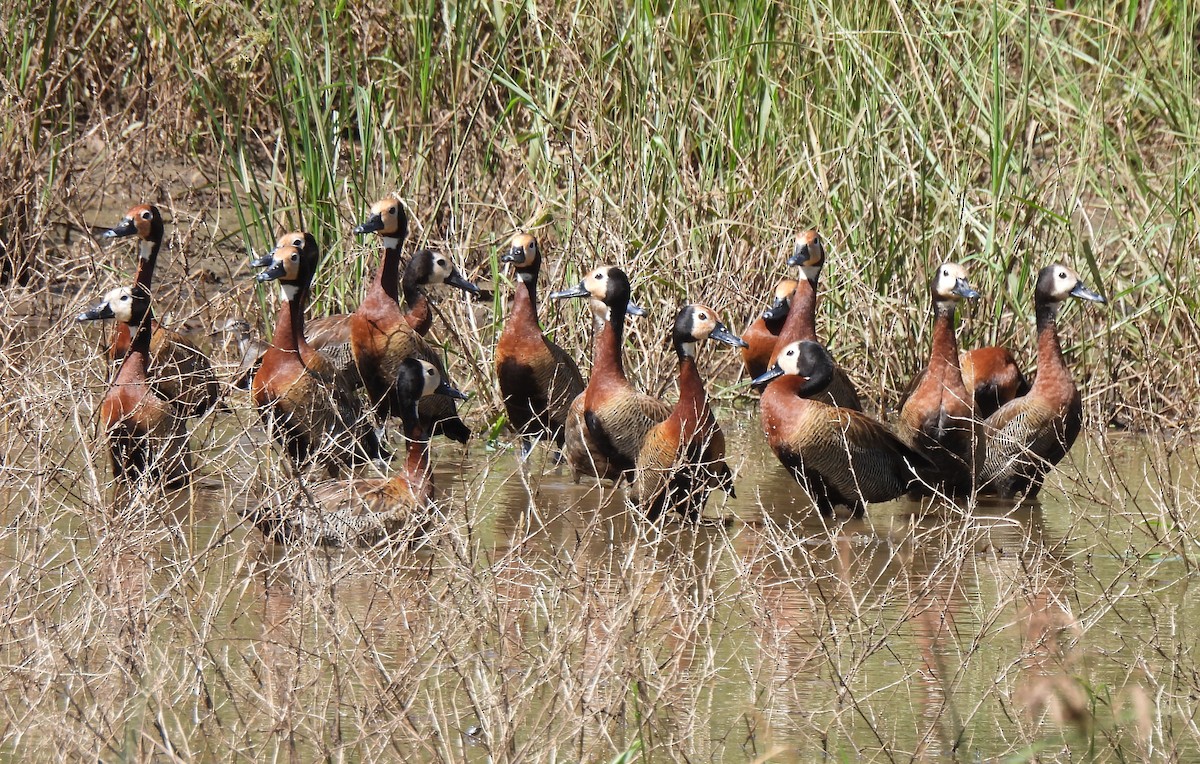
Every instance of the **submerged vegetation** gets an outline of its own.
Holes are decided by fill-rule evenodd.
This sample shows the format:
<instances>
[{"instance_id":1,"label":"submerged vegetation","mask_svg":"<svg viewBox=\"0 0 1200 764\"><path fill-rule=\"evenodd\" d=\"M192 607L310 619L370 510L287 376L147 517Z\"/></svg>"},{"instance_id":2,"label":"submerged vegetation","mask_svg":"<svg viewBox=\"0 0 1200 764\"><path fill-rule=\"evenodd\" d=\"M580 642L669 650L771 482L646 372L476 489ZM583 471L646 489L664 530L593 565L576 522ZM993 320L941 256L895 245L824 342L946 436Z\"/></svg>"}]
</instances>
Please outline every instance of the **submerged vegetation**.
<instances>
[{"instance_id":1,"label":"submerged vegetation","mask_svg":"<svg viewBox=\"0 0 1200 764\"><path fill-rule=\"evenodd\" d=\"M1052 3L736 2L430 3L16 2L0 29L0 256L4 260L0 350L3 529L0 747L25 756L74 758L324 757L589 761L961 757L1184 760L1200 748L1191 708L1199 665L1186 625L1200 610L1188 585L1199 540L1200 486L1190 429L1200 411L1200 266L1194 254L1200 241L1200 7L1190 1ZM266 330L273 308L245 265L286 229L312 230L323 248L312 313L354 309L375 259L375 245L350 235L371 201L394 190L409 204L415 245L435 246L497 289L494 304L438 303L436 332L455 384L474 395L462 413L476 433L501 430L491 353L511 288L498 257L515 230L532 229L543 243L545 291L573 284L596 263L621 265L650 316L633 321L627 354L644 390L669 391L675 361L664 341L679 304L709 303L736 331L765 307L799 229L818 227L829 251L818 302L823 336L878 413L891 408L930 346L926 275L943 259L963 262L983 299L960 320L960 345L1004 344L1031 364L1033 286L1039 267L1062 259L1110 301L1106 310L1066 310L1063 345L1084 395L1085 437L1048 482L1042 509L975 505L879 511L869 521L827 526L810 513L755 434L734 354L706 353L703 365L730 439L740 499L710 508L738 522L662 531L636 523L613 493L583 492L537 459L531 475L517 471L511 452L434 445L436 483L448 493L419 550L343 554L268 545L232 511L293 490L245 398L233 392L193 430L202 479L172 500L141 494L114 511L95 422L107 375L95 334L70 319L133 271L133 254L94 238L136 201L156 202L170 220L154 296L156 315L202 339L237 314ZM560 345L586 358L588 322L581 309L543 306L542 320ZM212 353L231 373L238 354L213 338Z\"/></svg>"}]
</instances>

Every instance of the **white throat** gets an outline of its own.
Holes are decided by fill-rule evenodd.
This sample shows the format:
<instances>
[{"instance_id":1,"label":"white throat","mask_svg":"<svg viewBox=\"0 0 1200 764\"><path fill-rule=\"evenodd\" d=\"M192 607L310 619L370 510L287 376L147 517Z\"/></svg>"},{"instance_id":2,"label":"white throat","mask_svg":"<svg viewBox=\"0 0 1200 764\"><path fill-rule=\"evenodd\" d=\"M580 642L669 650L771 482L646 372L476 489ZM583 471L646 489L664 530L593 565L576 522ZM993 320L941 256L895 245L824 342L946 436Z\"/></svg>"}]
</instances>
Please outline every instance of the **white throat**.
<instances>
[{"instance_id":1,"label":"white throat","mask_svg":"<svg viewBox=\"0 0 1200 764\"><path fill-rule=\"evenodd\" d=\"M696 357L697 343L693 341L681 343L681 348L684 355L692 358Z\"/></svg>"},{"instance_id":2,"label":"white throat","mask_svg":"<svg viewBox=\"0 0 1200 764\"><path fill-rule=\"evenodd\" d=\"M284 301L291 302L295 300L298 296L301 288L297 285L291 284L281 284L280 287L281 293L281 297Z\"/></svg>"},{"instance_id":3,"label":"white throat","mask_svg":"<svg viewBox=\"0 0 1200 764\"><path fill-rule=\"evenodd\" d=\"M138 245L139 253L139 258L142 260L148 261L153 253L154 243L148 240L140 240Z\"/></svg>"},{"instance_id":4,"label":"white throat","mask_svg":"<svg viewBox=\"0 0 1200 764\"><path fill-rule=\"evenodd\" d=\"M400 238L393 236L383 236L383 242L386 249L397 249L400 244Z\"/></svg>"}]
</instances>

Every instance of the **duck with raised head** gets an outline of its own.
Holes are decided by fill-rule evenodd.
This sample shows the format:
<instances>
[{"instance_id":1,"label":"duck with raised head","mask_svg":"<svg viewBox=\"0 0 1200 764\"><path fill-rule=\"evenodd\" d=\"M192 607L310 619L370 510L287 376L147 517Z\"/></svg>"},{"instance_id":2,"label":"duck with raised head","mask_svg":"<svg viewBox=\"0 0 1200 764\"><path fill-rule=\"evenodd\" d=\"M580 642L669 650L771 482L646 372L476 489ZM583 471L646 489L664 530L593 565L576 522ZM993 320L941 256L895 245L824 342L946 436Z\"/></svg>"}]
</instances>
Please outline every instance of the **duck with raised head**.
<instances>
[{"instance_id":1,"label":"duck with raised head","mask_svg":"<svg viewBox=\"0 0 1200 764\"><path fill-rule=\"evenodd\" d=\"M708 339L744 349L747 343L727 329L712 309L702 305L685 305L676 317L671 334L671 342L678 361L679 399L667 418L650 429L644 439L637 457L632 496L635 503L652 519L657 519L666 509L674 509L690 520L698 519L710 492L718 488L735 497L732 473L725 461L725 437L709 405L703 380L697 368L696 355L699 344Z\"/></svg>"},{"instance_id":2,"label":"duck with raised head","mask_svg":"<svg viewBox=\"0 0 1200 764\"><path fill-rule=\"evenodd\" d=\"M271 266L256 278L261 282L279 280L281 303L272 343L252 381L252 396L264 421L302 470L315 460L321 462L333 477L339 475L342 467L350 467L384 457L378 438L363 413L356 396L327 358L308 344L305 334L304 311L318 259L317 253L289 245L276 249Z\"/></svg>"},{"instance_id":3,"label":"duck with raised head","mask_svg":"<svg viewBox=\"0 0 1200 764\"><path fill-rule=\"evenodd\" d=\"M1081 395L1064 360L1057 328L1057 317L1060 305L1071 297L1104 304L1105 298L1087 287L1073 269L1060 262L1040 269L1035 289L1038 371L1028 393L1007 403L984 421L985 449L986 457L977 481L982 492L1009 497L1023 494L1030 499L1037 496L1046 474L1069 452L1081 429L1082 417Z\"/></svg>"},{"instance_id":4,"label":"duck with raised head","mask_svg":"<svg viewBox=\"0 0 1200 764\"><path fill-rule=\"evenodd\" d=\"M815 325L816 315L816 298L819 279L825 260L825 252L822 240L817 231L809 228L798 236L791 255L787 261L787 266L799 268L802 277L797 280L787 316L781 328L773 351L768 360L768 367L774 366L783 348L795 342L804 340L818 342ZM856 388L844 371L835 365L831 381L816 398L828 404L855 410L863 409Z\"/></svg>"},{"instance_id":5,"label":"duck with raised head","mask_svg":"<svg viewBox=\"0 0 1200 764\"><path fill-rule=\"evenodd\" d=\"M537 239L523 232L513 238L501 261L512 265L516 276L516 283L509 316L497 344L495 356L496 373L509 422L523 441L522 453L527 456L535 441L542 438L550 439L560 448L564 445L565 427L571 403L584 389L583 378L576 363L569 354L543 334L538 320L537 303L537 285L541 264L541 252Z\"/></svg>"},{"instance_id":6,"label":"duck with raised head","mask_svg":"<svg viewBox=\"0 0 1200 764\"><path fill-rule=\"evenodd\" d=\"M771 305L764 311L760 317L750 324L740 337L747 344L742 350L744 365L747 374L752 378L759 376L769 368L769 361L775 350L779 335L790 311L791 300L797 286L797 280L788 278L780 281L775 288Z\"/></svg>"},{"instance_id":7,"label":"duck with raised head","mask_svg":"<svg viewBox=\"0 0 1200 764\"><path fill-rule=\"evenodd\" d=\"M101 422L107 437L114 476L120 483L131 484L143 479L160 479L169 487L178 487L187 483L191 472L186 425L187 405L165 393L161 387L152 351L153 319L148 290L141 283L131 287L122 287L111 290L100 304L80 315L78 321L115 319L130 330L131 338L128 349L101 405Z\"/></svg>"},{"instance_id":8,"label":"duck with raised head","mask_svg":"<svg viewBox=\"0 0 1200 764\"><path fill-rule=\"evenodd\" d=\"M586 475L614 481L623 476L631 476L646 433L670 415L672 407L664 401L635 390L624 370L622 347L626 314L641 314L642 310L631 304L629 277L616 266L600 266L591 271L576 287L550 294L551 299L586 297L597 328L594 341L594 360L590 378L584 390L571 404L566 425L564 452L577 478Z\"/></svg>"},{"instance_id":9,"label":"duck with raised head","mask_svg":"<svg viewBox=\"0 0 1200 764\"><path fill-rule=\"evenodd\" d=\"M417 412L419 400L437 394L465 400L462 393L450 387L431 363L409 357L399 364L394 394L401 403L400 415L407 444L406 460L402 470L389 478L358 478L318 484L309 491L298 491L290 507L260 507L246 516L268 537L276 542L339 546L374 544L407 530L420 530L420 521L431 506L434 496L434 485L429 456L430 435Z\"/></svg>"},{"instance_id":10,"label":"duck with raised head","mask_svg":"<svg viewBox=\"0 0 1200 764\"><path fill-rule=\"evenodd\" d=\"M970 491L975 470L982 460L978 458L981 440L974 411L974 400L962 378L954 323L958 302L963 299L977 299L979 293L968 283L966 271L960 264L949 262L938 266L930 285L934 318L933 338L928 364L920 374L920 381L906 401L900 413L897 434L907 445L924 455L933 466L933 470L922 475L930 485L954 492Z\"/></svg>"},{"instance_id":11,"label":"duck with raised head","mask_svg":"<svg viewBox=\"0 0 1200 764\"><path fill-rule=\"evenodd\" d=\"M832 382L835 366L828 352L816 342L805 340L784 347L774 367L755 379L754 384L767 385L760 400L761 422L768 442L778 459L806 489L821 515L831 516L836 505L847 505L855 518L864 516L866 503L889 501L921 485L915 469L929 465L923 457L904 444L882 424L859 411L828 405L817 398Z\"/></svg>"},{"instance_id":12,"label":"duck with raised head","mask_svg":"<svg viewBox=\"0 0 1200 764\"><path fill-rule=\"evenodd\" d=\"M393 196L375 203L367 220L353 230L360 235L375 233L382 239L383 255L380 266L360 306L350 317L351 346L359 373L378 418L399 415L402 405L392 392L400 362L407 358L417 357L434 365L442 377L446 376L440 357L407 320L400 306L400 250L408 232L408 217L402 203ZM463 444L470 438L470 430L458 415L453 398L439 393L422 400L418 408L421 415L432 422L433 431Z\"/></svg>"},{"instance_id":13,"label":"duck with raised head","mask_svg":"<svg viewBox=\"0 0 1200 764\"><path fill-rule=\"evenodd\" d=\"M150 350L158 379L157 386L171 401L181 401L184 416L201 416L214 406L220 394L220 388L209 360L189 339L153 321ZM152 294L152 283L157 260L164 238L164 223L159 209L153 204L141 204L131 208L120 222L102 234L104 238L113 239L136 236L138 243L138 263L134 281L148 294ZM112 361L121 361L129 352L132 335L130 327L122 322L118 322L109 347L109 356Z\"/></svg>"}]
</instances>

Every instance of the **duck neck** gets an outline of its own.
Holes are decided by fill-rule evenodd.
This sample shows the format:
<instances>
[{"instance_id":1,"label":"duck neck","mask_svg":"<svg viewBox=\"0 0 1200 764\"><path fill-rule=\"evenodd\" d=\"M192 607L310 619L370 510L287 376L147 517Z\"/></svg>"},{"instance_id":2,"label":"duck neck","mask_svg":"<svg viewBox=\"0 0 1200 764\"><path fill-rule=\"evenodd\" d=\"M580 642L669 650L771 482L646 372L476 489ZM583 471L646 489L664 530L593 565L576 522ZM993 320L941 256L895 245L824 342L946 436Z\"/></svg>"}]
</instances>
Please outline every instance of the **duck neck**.
<instances>
[{"instance_id":1,"label":"duck neck","mask_svg":"<svg viewBox=\"0 0 1200 764\"><path fill-rule=\"evenodd\" d=\"M610 308L608 315L596 337L595 346L595 358L593 370L593 377L611 376L626 379L623 363L622 345L623 341L623 330L626 312L623 308Z\"/></svg>"},{"instance_id":2,"label":"duck neck","mask_svg":"<svg viewBox=\"0 0 1200 764\"><path fill-rule=\"evenodd\" d=\"M409 482L414 496L423 497L427 494L432 483L432 477L429 456L429 434L421 423L414 409L411 415L404 417L403 429L407 444L404 475Z\"/></svg>"},{"instance_id":3,"label":"duck neck","mask_svg":"<svg viewBox=\"0 0 1200 764\"><path fill-rule=\"evenodd\" d=\"M383 293L398 304L400 295L400 252L402 241L401 237L383 236L383 258L372 282L371 291Z\"/></svg>"},{"instance_id":4,"label":"duck neck","mask_svg":"<svg viewBox=\"0 0 1200 764\"><path fill-rule=\"evenodd\" d=\"M961 381L961 373L958 348L955 334L954 321L956 308L952 301L934 301L934 324L933 339L929 364L929 374L940 378L949 370L957 372Z\"/></svg>"},{"instance_id":5,"label":"duck neck","mask_svg":"<svg viewBox=\"0 0 1200 764\"><path fill-rule=\"evenodd\" d=\"M281 284L281 291L284 304L280 309L272 344L279 350L298 353L307 347L304 331L304 318L303 314L308 295L308 289L295 284Z\"/></svg>"},{"instance_id":6,"label":"duck neck","mask_svg":"<svg viewBox=\"0 0 1200 764\"><path fill-rule=\"evenodd\" d=\"M531 325L538 327L537 302L537 291L538 269L536 268L517 271L517 280L512 305L512 311L510 320L519 325Z\"/></svg>"},{"instance_id":7,"label":"duck neck","mask_svg":"<svg viewBox=\"0 0 1200 764\"><path fill-rule=\"evenodd\" d=\"M676 347L678 358L678 376L679 398L675 411L680 415L693 424L697 423L707 405L706 393L703 382L699 374L695 358L695 342Z\"/></svg>"},{"instance_id":8,"label":"duck neck","mask_svg":"<svg viewBox=\"0 0 1200 764\"><path fill-rule=\"evenodd\" d=\"M152 335L152 316L148 310L139 323L126 325L132 336L129 350L123 362L118 376L124 380L145 379L147 375Z\"/></svg>"},{"instance_id":9,"label":"duck neck","mask_svg":"<svg viewBox=\"0 0 1200 764\"><path fill-rule=\"evenodd\" d=\"M432 327L432 311L430 301L420 285L406 278L403 284L403 290L404 304L406 308L405 317L409 324L419 335L426 335Z\"/></svg>"},{"instance_id":10,"label":"duck neck","mask_svg":"<svg viewBox=\"0 0 1200 764\"><path fill-rule=\"evenodd\" d=\"M1073 381L1064 361L1057 329L1057 318L1059 303L1047 300L1037 302L1036 309L1037 344L1038 363L1037 372L1033 387L1041 388L1051 385L1065 384L1073 387Z\"/></svg>"},{"instance_id":11,"label":"duck neck","mask_svg":"<svg viewBox=\"0 0 1200 764\"><path fill-rule=\"evenodd\" d=\"M135 283L149 289L152 282L158 254L161 247L161 240L138 239L138 263L135 275Z\"/></svg>"},{"instance_id":12,"label":"duck neck","mask_svg":"<svg viewBox=\"0 0 1200 764\"><path fill-rule=\"evenodd\" d=\"M815 320L815 311L817 283L817 279L800 278L798 282L792 297L789 311L780 333L780 346L796 341L803 340L816 341Z\"/></svg>"}]
</instances>

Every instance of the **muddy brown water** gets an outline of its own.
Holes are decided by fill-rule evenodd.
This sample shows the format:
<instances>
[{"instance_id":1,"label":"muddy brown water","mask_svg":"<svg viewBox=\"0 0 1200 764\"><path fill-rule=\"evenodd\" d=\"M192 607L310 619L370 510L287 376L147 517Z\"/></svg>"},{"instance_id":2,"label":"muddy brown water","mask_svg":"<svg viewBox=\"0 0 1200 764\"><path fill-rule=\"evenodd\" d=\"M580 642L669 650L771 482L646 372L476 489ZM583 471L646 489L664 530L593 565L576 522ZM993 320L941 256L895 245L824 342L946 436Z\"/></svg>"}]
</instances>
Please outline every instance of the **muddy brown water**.
<instances>
[{"instance_id":1,"label":"muddy brown water","mask_svg":"<svg viewBox=\"0 0 1200 764\"><path fill-rule=\"evenodd\" d=\"M1095 743L1141 756L1197 754L1192 726L1196 601L1186 532L1196 517L1196 479L1185 462L1169 492L1162 473L1173 462L1156 442L1134 436L1082 439L1035 506L897 502L871 505L865 520L821 519L767 449L751 409L722 409L739 496L711 499L704 524L649 526L628 512L621 491L578 485L540 449L522 466L511 451L475 441L468 450L438 443L434 467L445 513L426 539L397 550L295 551L267 543L235 513L288 483L271 469L254 413L241 406L215 416L196 436L210 456L195 490L114 520L82 477L8 489L3 538L8 677L0 685L9 706L29 709L16 751L74 750L104 757L164 749L223 758L232 752L306 760L338 751L349 756L482 761L502 759L607 761L639 744L664 761L996 759Z\"/></svg>"}]
</instances>

